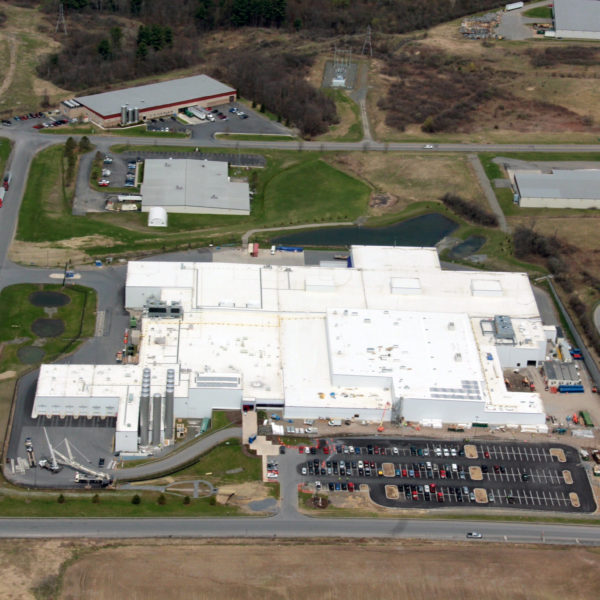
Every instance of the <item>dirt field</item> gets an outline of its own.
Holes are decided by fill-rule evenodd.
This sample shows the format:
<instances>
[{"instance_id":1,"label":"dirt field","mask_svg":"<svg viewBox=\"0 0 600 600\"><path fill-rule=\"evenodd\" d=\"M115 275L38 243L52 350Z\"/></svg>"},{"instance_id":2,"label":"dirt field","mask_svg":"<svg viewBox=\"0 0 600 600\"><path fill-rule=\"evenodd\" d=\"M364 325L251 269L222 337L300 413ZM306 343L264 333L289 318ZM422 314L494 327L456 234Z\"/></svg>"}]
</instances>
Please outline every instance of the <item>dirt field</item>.
<instances>
[{"instance_id":1,"label":"dirt field","mask_svg":"<svg viewBox=\"0 0 600 600\"><path fill-rule=\"evenodd\" d=\"M600 553L582 548L538 547L517 547L509 545L489 545L484 542L467 543L348 541L331 542L305 541L300 543L276 541L249 542L223 541L126 543L85 553L66 568L59 597L63 600L127 598L131 600L174 598L206 599L219 598L252 599L258 597L273 599L292 599L309 597L315 594L324 599L407 598L418 600L422 598L499 599L587 599L595 597L600 583ZM4 597L26 598L25 587L31 582L14 577L9 580L3 578ZM11 565L20 559L7 542L2 548L5 572L26 573ZM37 548L38 554L61 549L61 542L21 542ZM327 561L323 567L314 560L325 556ZM583 574L574 583L573 573ZM13 596L4 595L13 589Z\"/></svg>"},{"instance_id":2,"label":"dirt field","mask_svg":"<svg viewBox=\"0 0 600 600\"><path fill-rule=\"evenodd\" d=\"M468 200L480 202L487 208L487 204L466 156L460 155L445 156L440 154L411 156L393 154L353 153L355 154L335 155L329 160L334 166L366 181L373 187L374 191L389 194L393 201L383 208L371 207L370 213L374 215L400 211L413 202L428 201L437 201L446 192L456 193Z\"/></svg>"}]
</instances>

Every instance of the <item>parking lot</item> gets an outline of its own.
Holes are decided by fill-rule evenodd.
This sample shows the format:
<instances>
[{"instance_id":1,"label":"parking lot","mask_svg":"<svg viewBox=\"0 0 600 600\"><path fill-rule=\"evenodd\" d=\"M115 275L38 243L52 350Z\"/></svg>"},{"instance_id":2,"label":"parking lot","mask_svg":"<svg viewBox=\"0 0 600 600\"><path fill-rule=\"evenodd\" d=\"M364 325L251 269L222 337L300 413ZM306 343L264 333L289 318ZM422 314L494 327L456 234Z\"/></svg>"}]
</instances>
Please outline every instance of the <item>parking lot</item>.
<instances>
[{"instance_id":1,"label":"parking lot","mask_svg":"<svg viewBox=\"0 0 600 600\"><path fill-rule=\"evenodd\" d=\"M368 485L371 499L382 506L401 508L432 508L468 506L529 509L568 512L593 512L596 508L588 477L575 448L559 444L492 443L460 443L429 440L374 440L362 439L322 440L315 446L297 450L307 458L298 465L298 472L306 482L325 492L351 493L358 490L363 483Z\"/></svg>"}]
</instances>

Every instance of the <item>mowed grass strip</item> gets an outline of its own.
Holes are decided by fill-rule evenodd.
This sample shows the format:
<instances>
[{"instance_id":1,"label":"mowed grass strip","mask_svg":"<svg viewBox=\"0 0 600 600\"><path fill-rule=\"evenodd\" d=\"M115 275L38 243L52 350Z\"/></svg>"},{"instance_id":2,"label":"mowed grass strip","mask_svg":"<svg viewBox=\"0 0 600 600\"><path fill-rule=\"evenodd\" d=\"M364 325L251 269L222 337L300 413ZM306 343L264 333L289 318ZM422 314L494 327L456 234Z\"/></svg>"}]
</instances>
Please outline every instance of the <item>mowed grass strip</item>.
<instances>
[{"instance_id":1,"label":"mowed grass strip","mask_svg":"<svg viewBox=\"0 0 600 600\"><path fill-rule=\"evenodd\" d=\"M12 147L11 141L6 138L0 138L0 174L3 174L5 170L7 159L8 161Z\"/></svg>"},{"instance_id":2,"label":"mowed grass strip","mask_svg":"<svg viewBox=\"0 0 600 600\"><path fill-rule=\"evenodd\" d=\"M122 492L98 491L100 499L97 503L91 502L95 492L76 494L64 492L65 502L60 504L57 500L59 492L37 496L31 495L26 496L0 495L0 516L5 517L19 516L24 517L158 517L195 516L237 516L241 511L236 507L217 504L211 504L210 498L191 498L190 505L184 505L182 496L166 494L166 502L163 506L158 504L159 493L149 492L137 492L141 499L140 504L132 504L131 499L137 493L133 491L126 493Z\"/></svg>"},{"instance_id":3,"label":"mowed grass strip","mask_svg":"<svg viewBox=\"0 0 600 600\"><path fill-rule=\"evenodd\" d=\"M274 176L266 187L264 195L264 209L270 220L285 221L290 224L349 220L353 220L366 212L370 189L365 183L346 174L317 159L305 162L287 169Z\"/></svg>"}]
</instances>

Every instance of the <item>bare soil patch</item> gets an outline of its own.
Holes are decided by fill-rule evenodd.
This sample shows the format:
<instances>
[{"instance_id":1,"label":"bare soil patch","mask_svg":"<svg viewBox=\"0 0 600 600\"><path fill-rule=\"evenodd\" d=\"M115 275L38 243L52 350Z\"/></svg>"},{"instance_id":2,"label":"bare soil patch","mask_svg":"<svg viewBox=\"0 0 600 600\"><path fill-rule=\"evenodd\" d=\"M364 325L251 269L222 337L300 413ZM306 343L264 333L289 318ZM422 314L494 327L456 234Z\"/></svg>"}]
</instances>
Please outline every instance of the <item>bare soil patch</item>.
<instances>
[{"instance_id":1,"label":"bare soil patch","mask_svg":"<svg viewBox=\"0 0 600 600\"><path fill-rule=\"evenodd\" d=\"M387 485L386 484L385 489L386 498L394 500L397 500L399 497L399 491L397 485Z\"/></svg>"},{"instance_id":2,"label":"bare soil patch","mask_svg":"<svg viewBox=\"0 0 600 600\"><path fill-rule=\"evenodd\" d=\"M386 477L394 477L395 475L395 468L393 463L383 463L382 466L383 475Z\"/></svg>"},{"instance_id":3,"label":"bare soil patch","mask_svg":"<svg viewBox=\"0 0 600 600\"><path fill-rule=\"evenodd\" d=\"M578 494L574 492L570 492L569 495L570 501L573 507L577 508L580 507L580 502Z\"/></svg>"},{"instance_id":4,"label":"bare soil patch","mask_svg":"<svg viewBox=\"0 0 600 600\"><path fill-rule=\"evenodd\" d=\"M9 252L10 260L17 263L50 267L55 266L63 266L68 259L74 264L85 264L91 261L90 256L84 251L84 247L114 244L113 240L104 236L96 235L63 240L55 243L48 242L34 243L13 240Z\"/></svg>"},{"instance_id":5,"label":"bare soil patch","mask_svg":"<svg viewBox=\"0 0 600 600\"><path fill-rule=\"evenodd\" d=\"M236 506L242 509L247 509L247 505L252 502L263 500L269 497L269 489L265 484L258 482L245 482L245 483L222 485L219 488L216 498L217 503L222 504L226 504L230 506Z\"/></svg>"},{"instance_id":6,"label":"bare soil patch","mask_svg":"<svg viewBox=\"0 0 600 600\"><path fill-rule=\"evenodd\" d=\"M566 457L563 449L559 448L551 448L550 451L551 456L555 456L559 462L566 462Z\"/></svg>"},{"instance_id":7,"label":"bare soil patch","mask_svg":"<svg viewBox=\"0 0 600 600\"><path fill-rule=\"evenodd\" d=\"M483 478L481 468L478 466L472 466L470 467L469 468L469 474L471 479L475 481L481 481Z\"/></svg>"},{"instance_id":8,"label":"bare soil patch","mask_svg":"<svg viewBox=\"0 0 600 600\"><path fill-rule=\"evenodd\" d=\"M573 484L573 480L571 472L568 470L563 470L562 472L563 478L566 484L571 485Z\"/></svg>"},{"instance_id":9,"label":"bare soil patch","mask_svg":"<svg viewBox=\"0 0 600 600\"><path fill-rule=\"evenodd\" d=\"M600 554L587 548L531 547L477 543L477 553L469 542L451 543L412 541L340 540L335 543L304 539L301 543L278 540L271 541L215 541L183 542L147 541L103 548L80 559L66 569L60 599L67 600L86 598L104 600L123 597L149 600L173 597L190 598L232 598L246 600L262 597L278 600L288 600L316 595L327 600L335 598L359 599L368 598L459 598L463 600L507 600L524 599L533 600L586 599L595 597L600 583ZM314 556L327 556L327 569L314 569ZM385 577L369 577L364 575L380 572L385 563ZM359 568L348 569L348 564L356 564L357 551L360 555ZM586 574L573 585L573 572ZM34 543L45 551L46 542L28 542L32 548ZM344 577L331 576L343 571Z\"/></svg>"},{"instance_id":10,"label":"bare soil patch","mask_svg":"<svg viewBox=\"0 0 600 600\"><path fill-rule=\"evenodd\" d=\"M485 488L474 488L475 501L479 504L487 504L488 502L488 497L487 492Z\"/></svg>"},{"instance_id":11,"label":"bare soil patch","mask_svg":"<svg viewBox=\"0 0 600 600\"><path fill-rule=\"evenodd\" d=\"M473 459L477 459L478 457L478 452L476 446L469 444L464 446L464 449L466 458Z\"/></svg>"}]
</instances>

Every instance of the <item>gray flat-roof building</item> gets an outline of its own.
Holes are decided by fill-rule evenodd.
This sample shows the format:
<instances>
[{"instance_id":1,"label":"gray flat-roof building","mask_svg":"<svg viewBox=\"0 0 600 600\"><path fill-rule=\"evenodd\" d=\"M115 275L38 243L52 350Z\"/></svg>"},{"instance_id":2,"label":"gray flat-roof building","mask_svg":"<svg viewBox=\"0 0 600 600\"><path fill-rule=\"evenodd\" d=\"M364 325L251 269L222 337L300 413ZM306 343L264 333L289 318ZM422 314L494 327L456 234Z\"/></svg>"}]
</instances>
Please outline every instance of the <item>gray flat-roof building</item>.
<instances>
[{"instance_id":1,"label":"gray flat-roof building","mask_svg":"<svg viewBox=\"0 0 600 600\"><path fill-rule=\"evenodd\" d=\"M231 182L228 175L228 162L187 159L149 159L145 161L144 180L141 188L142 202L142 211L149 212L152 207L162 206L168 213L211 214L250 215L249 185L245 182Z\"/></svg>"},{"instance_id":2,"label":"gray flat-roof building","mask_svg":"<svg viewBox=\"0 0 600 600\"><path fill-rule=\"evenodd\" d=\"M600 0L554 0L554 5L553 7L556 37L567 38L594 39L600 39Z\"/></svg>"},{"instance_id":3,"label":"gray flat-roof building","mask_svg":"<svg viewBox=\"0 0 600 600\"><path fill-rule=\"evenodd\" d=\"M581 377L574 363L567 363L556 361L543 361L543 367L544 375L546 380L546 384L551 388L557 388L562 385L581 385Z\"/></svg>"},{"instance_id":4,"label":"gray flat-roof building","mask_svg":"<svg viewBox=\"0 0 600 600\"><path fill-rule=\"evenodd\" d=\"M519 206L525 207L572 208L579 209L600 208L600 169L578 169L576 170L554 170L550 173L543 173L539 171L514 171L514 184Z\"/></svg>"},{"instance_id":5,"label":"gray flat-roof building","mask_svg":"<svg viewBox=\"0 0 600 600\"><path fill-rule=\"evenodd\" d=\"M110 127L172 114L181 109L193 106L210 107L232 102L236 99L236 90L204 74L96 94L76 98L76 103L80 105L68 110L70 116L84 116L104 127Z\"/></svg>"}]
</instances>

